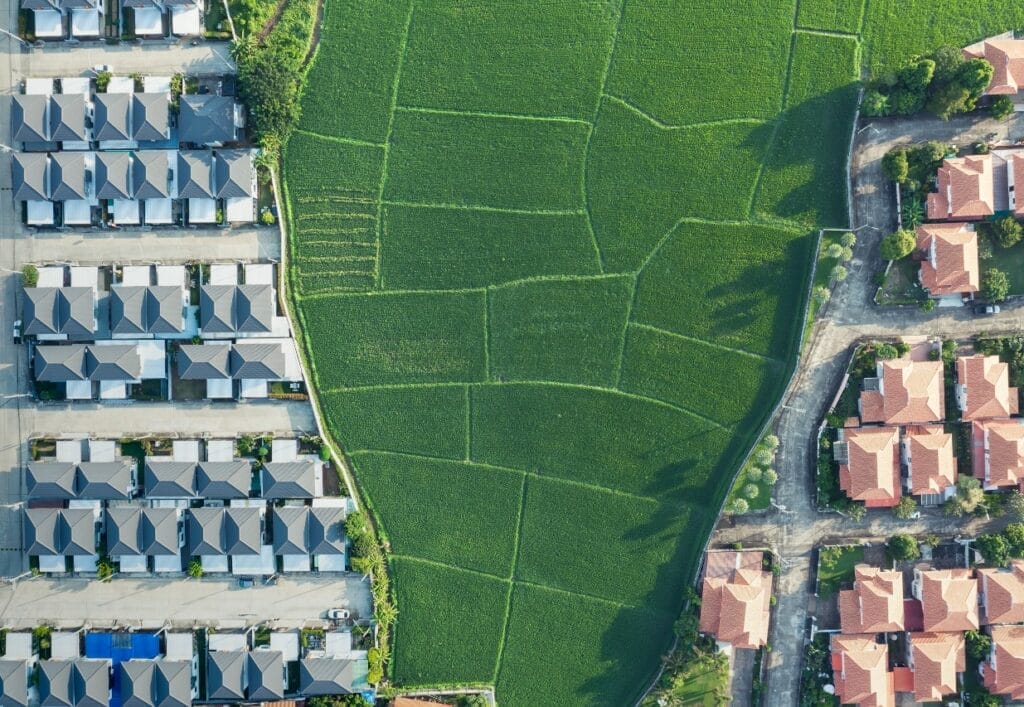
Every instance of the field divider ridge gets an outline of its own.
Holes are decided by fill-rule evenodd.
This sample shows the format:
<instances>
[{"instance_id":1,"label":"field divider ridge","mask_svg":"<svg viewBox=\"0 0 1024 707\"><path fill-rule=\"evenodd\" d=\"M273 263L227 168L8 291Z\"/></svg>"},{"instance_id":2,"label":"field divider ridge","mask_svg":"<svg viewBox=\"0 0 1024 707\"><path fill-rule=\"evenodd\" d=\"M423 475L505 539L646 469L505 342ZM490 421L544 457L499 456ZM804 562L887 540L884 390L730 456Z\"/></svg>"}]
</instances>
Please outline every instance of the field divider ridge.
<instances>
[{"instance_id":1,"label":"field divider ridge","mask_svg":"<svg viewBox=\"0 0 1024 707\"><path fill-rule=\"evenodd\" d=\"M381 205L386 206L394 206L414 208L460 210L510 214L547 216L577 216L586 214L584 209L526 209L510 207L498 207L486 205L463 204L436 202L422 202L395 200L382 200Z\"/></svg>"},{"instance_id":2,"label":"field divider ridge","mask_svg":"<svg viewBox=\"0 0 1024 707\"><path fill-rule=\"evenodd\" d=\"M471 569L457 565L406 554L391 552L391 557L395 559L404 560L446 569L463 572L499 581L511 585L511 581L503 577L479 570Z\"/></svg>"},{"instance_id":3,"label":"field divider ridge","mask_svg":"<svg viewBox=\"0 0 1024 707\"><path fill-rule=\"evenodd\" d=\"M770 363L785 365L785 361L776 358L721 344L703 339L682 334L637 321L630 321L629 325L642 329L667 336L682 339L687 341L704 345L713 348L746 356Z\"/></svg>"},{"instance_id":4,"label":"field divider ridge","mask_svg":"<svg viewBox=\"0 0 1024 707\"><path fill-rule=\"evenodd\" d=\"M386 148L385 143L380 143L339 136L325 134L298 128L294 128L294 133L305 135L319 139L350 145L380 148Z\"/></svg>"},{"instance_id":5,"label":"field divider ridge","mask_svg":"<svg viewBox=\"0 0 1024 707\"><path fill-rule=\"evenodd\" d=\"M498 648L496 656L493 680L497 683L502 663L502 659L507 639L509 619L511 615L513 590L515 585L515 577L520 554L523 519L525 515L526 498L528 479L524 472L520 492L520 501L513 539L514 544L509 577L509 585Z\"/></svg>"},{"instance_id":6,"label":"field divider ridge","mask_svg":"<svg viewBox=\"0 0 1024 707\"><path fill-rule=\"evenodd\" d=\"M581 118L572 118L565 116L547 116L525 113L506 113L460 109L445 109L396 104L395 111L457 117L461 116L503 120L517 120L539 122L548 122L577 124L591 126L591 122Z\"/></svg>"},{"instance_id":7,"label":"field divider ridge","mask_svg":"<svg viewBox=\"0 0 1024 707\"><path fill-rule=\"evenodd\" d=\"M617 390L621 390L621 383L622 371L626 353L629 325L630 325L639 287L639 272L632 274L632 279L630 295L624 320L620 341L620 348L616 363L614 375L613 385Z\"/></svg>"}]
</instances>

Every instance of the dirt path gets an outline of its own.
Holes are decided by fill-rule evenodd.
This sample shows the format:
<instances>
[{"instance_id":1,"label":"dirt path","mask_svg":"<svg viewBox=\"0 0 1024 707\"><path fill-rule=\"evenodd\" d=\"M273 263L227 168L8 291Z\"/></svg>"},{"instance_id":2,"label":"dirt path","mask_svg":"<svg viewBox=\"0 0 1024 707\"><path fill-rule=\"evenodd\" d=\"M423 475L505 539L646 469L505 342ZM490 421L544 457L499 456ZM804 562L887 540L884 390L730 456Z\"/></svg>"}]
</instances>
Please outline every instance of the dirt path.
<instances>
[{"instance_id":1,"label":"dirt path","mask_svg":"<svg viewBox=\"0 0 1024 707\"><path fill-rule=\"evenodd\" d=\"M320 40L324 13L325 0L318 0L317 5L317 15L314 25L308 52L303 62L303 71L307 69L314 56Z\"/></svg>"},{"instance_id":2,"label":"dirt path","mask_svg":"<svg viewBox=\"0 0 1024 707\"><path fill-rule=\"evenodd\" d=\"M262 43L279 21L289 1L290 0L280 0L273 14L264 24L257 36L257 42Z\"/></svg>"}]
</instances>

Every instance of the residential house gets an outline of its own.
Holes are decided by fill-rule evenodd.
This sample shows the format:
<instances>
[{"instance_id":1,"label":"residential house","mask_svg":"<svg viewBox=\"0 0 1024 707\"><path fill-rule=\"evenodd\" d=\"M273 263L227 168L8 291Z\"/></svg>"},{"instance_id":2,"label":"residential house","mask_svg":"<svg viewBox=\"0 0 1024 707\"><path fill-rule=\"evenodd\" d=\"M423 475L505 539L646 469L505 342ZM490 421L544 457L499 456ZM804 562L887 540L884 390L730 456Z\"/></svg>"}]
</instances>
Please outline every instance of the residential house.
<instances>
[{"instance_id":1,"label":"residential house","mask_svg":"<svg viewBox=\"0 0 1024 707\"><path fill-rule=\"evenodd\" d=\"M238 141L241 110L232 97L209 94L188 94L180 96L179 129L179 140L183 143L205 146L217 146Z\"/></svg>"},{"instance_id":2,"label":"residential house","mask_svg":"<svg viewBox=\"0 0 1024 707\"><path fill-rule=\"evenodd\" d=\"M109 304L111 337L116 338L171 338L182 337L186 328L186 293L183 286L137 286L115 285L110 288Z\"/></svg>"},{"instance_id":3,"label":"residential house","mask_svg":"<svg viewBox=\"0 0 1024 707\"><path fill-rule=\"evenodd\" d=\"M1006 696L1015 701L1024 700L1024 626L993 626L990 630L992 645L988 659L979 665L984 685L992 694Z\"/></svg>"},{"instance_id":4,"label":"residential house","mask_svg":"<svg viewBox=\"0 0 1024 707\"><path fill-rule=\"evenodd\" d=\"M952 435L945 432L941 425L915 425L907 428L902 441L902 460L907 472L905 487L910 494L921 497L923 504L932 505L942 502L956 493L957 459L954 453Z\"/></svg>"},{"instance_id":5,"label":"residential house","mask_svg":"<svg viewBox=\"0 0 1024 707\"><path fill-rule=\"evenodd\" d=\"M23 289L24 297L23 335L36 337L39 341L89 341L94 339L98 328L96 309L96 290L86 287L27 287Z\"/></svg>"},{"instance_id":6,"label":"residential house","mask_svg":"<svg viewBox=\"0 0 1024 707\"><path fill-rule=\"evenodd\" d=\"M126 460L104 462L96 461L76 464L56 461L33 461L28 464L25 478L28 498L54 500L128 500L133 493L134 485L131 464Z\"/></svg>"},{"instance_id":7,"label":"residential house","mask_svg":"<svg viewBox=\"0 0 1024 707\"><path fill-rule=\"evenodd\" d=\"M861 418L864 423L879 422L888 425L900 425L943 421L945 416L943 366L942 361L917 361L905 357L891 360L878 360L877 365L877 377L864 379L859 405Z\"/></svg>"},{"instance_id":8,"label":"residential house","mask_svg":"<svg viewBox=\"0 0 1024 707\"><path fill-rule=\"evenodd\" d=\"M84 96L80 94L14 94L12 98L11 116L13 141L22 145L25 150L53 150L59 146L65 150L88 150L90 135L86 126L87 104Z\"/></svg>"},{"instance_id":9,"label":"residential house","mask_svg":"<svg viewBox=\"0 0 1024 707\"><path fill-rule=\"evenodd\" d=\"M1018 487L1024 478L1024 420L1015 419L1011 420L992 420L974 421L972 427L972 458L974 475L981 481L984 489L989 490Z\"/></svg>"},{"instance_id":10,"label":"residential house","mask_svg":"<svg viewBox=\"0 0 1024 707\"><path fill-rule=\"evenodd\" d=\"M246 688L246 697L248 701L258 701L279 700L283 698L287 680L282 652L273 650L254 650L247 653L245 674Z\"/></svg>"},{"instance_id":11,"label":"residential house","mask_svg":"<svg viewBox=\"0 0 1024 707\"><path fill-rule=\"evenodd\" d=\"M852 500L864 502L867 507L891 507L897 504L901 496L899 430L894 427L867 427L840 430L840 439L836 445L836 455L839 462L839 486Z\"/></svg>"},{"instance_id":12,"label":"residential house","mask_svg":"<svg viewBox=\"0 0 1024 707\"><path fill-rule=\"evenodd\" d=\"M206 680L206 699L212 701L245 702L245 682L244 675L247 658L247 651L237 650L210 650L207 655Z\"/></svg>"},{"instance_id":13,"label":"residential house","mask_svg":"<svg viewBox=\"0 0 1024 707\"><path fill-rule=\"evenodd\" d=\"M281 558L283 570L287 572L307 572L313 569L320 571L345 571L347 544L344 528L346 513L344 507L336 505L293 506L287 505L272 508L272 531L274 555ZM327 499L317 499L313 503Z\"/></svg>"},{"instance_id":14,"label":"residential house","mask_svg":"<svg viewBox=\"0 0 1024 707\"><path fill-rule=\"evenodd\" d=\"M977 569L981 610L980 623L984 625L999 624L1017 624L1024 623L1024 560L1016 559L1011 561L1010 568L981 568Z\"/></svg>"},{"instance_id":15,"label":"residential house","mask_svg":"<svg viewBox=\"0 0 1024 707\"><path fill-rule=\"evenodd\" d=\"M1018 388L1009 386L1009 367L996 356L976 355L959 357L956 362L956 397L964 420L977 420L1009 417L1018 414L1019 398Z\"/></svg>"},{"instance_id":16,"label":"residential house","mask_svg":"<svg viewBox=\"0 0 1024 707\"><path fill-rule=\"evenodd\" d=\"M265 509L261 506L204 507L189 509L187 517L187 546L189 555L200 557L205 571L226 572L231 571L237 574L274 574L273 547L264 544L263 514Z\"/></svg>"},{"instance_id":17,"label":"residential house","mask_svg":"<svg viewBox=\"0 0 1024 707\"><path fill-rule=\"evenodd\" d=\"M61 705L72 707L106 707L110 700L110 661L77 658L73 660L41 660L38 665L38 686L39 704L43 707Z\"/></svg>"},{"instance_id":18,"label":"residential house","mask_svg":"<svg viewBox=\"0 0 1024 707\"><path fill-rule=\"evenodd\" d=\"M10 659L5 657L5 659L0 659L0 706L5 707L28 707L29 703L28 690L28 681L29 663L24 659Z\"/></svg>"},{"instance_id":19,"label":"residential house","mask_svg":"<svg viewBox=\"0 0 1024 707\"><path fill-rule=\"evenodd\" d=\"M195 489L195 477L196 463L157 457L147 457L145 465L144 482L144 494L147 499L187 500L198 498Z\"/></svg>"},{"instance_id":20,"label":"residential house","mask_svg":"<svg viewBox=\"0 0 1024 707\"><path fill-rule=\"evenodd\" d=\"M966 670L966 660L965 639L963 633L910 633L909 638L909 664L913 674L914 700L920 702L943 702L946 696L959 694L957 676Z\"/></svg>"},{"instance_id":21,"label":"residential house","mask_svg":"<svg viewBox=\"0 0 1024 707\"><path fill-rule=\"evenodd\" d=\"M840 591L839 596L840 620L843 634L871 634L904 630L904 598L902 573L894 570L885 570L863 565L857 565L854 570L854 580L853 589Z\"/></svg>"},{"instance_id":22,"label":"residential house","mask_svg":"<svg viewBox=\"0 0 1024 707\"><path fill-rule=\"evenodd\" d=\"M247 336L272 335L276 308L275 292L272 285L203 285L200 291L200 330L202 338L232 338L242 335Z\"/></svg>"},{"instance_id":23,"label":"residential house","mask_svg":"<svg viewBox=\"0 0 1024 707\"><path fill-rule=\"evenodd\" d=\"M218 461L203 461L196 464L194 481L196 495L202 498L227 500L248 498L252 484L252 465L248 460Z\"/></svg>"},{"instance_id":24,"label":"residential house","mask_svg":"<svg viewBox=\"0 0 1024 707\"><path fill-rule=\"evenodd\" d=\"M735 648L759 648L766 645L770 613L770 600L772 592L772 574L763 570L763 553L758 551L735 552L731 551L707 552L703 583L700 622L700 631L713 636L717 641L730 644Z\"/></svg>"},{"instance_id":25,"label":"residential house","mask_svg":"<svg viewBox=\"0 0 1024 707\"><path fill-rule=\"evenodd\" d=\"M978 583L971 570L965 568L934 570L925 570L915 567L912 588L915 597L921 601L923 616L923 631L928 632L955 632L979 629L978 601Z\"/></svg>"},{"instance_id":26,"label":"residential house","mask_svg":"<svg viewBox=\"0 0 1024 707\"><path fill-rule=\"evenodd\" d=\"M122 707L192 707L191 673L190 662L179 660L155 659L133 659L120 663L120 695Z\"/></svg>"},{"instance_id":27,"label":"residential house","mask_svg":"<svg viewBox=\"0 0 1024 707\"><path fill-rule=\"evenodd\" d=\"M95 571L96 555L96 521L93 509L27 508L23 515L23 545L26 556L37 556L40 571L61 573L67 570L67 558L72 558L76 571Z\"/></svg>"},{"instance_id":28,"label":"residential house","mask_svg":"<svg viewBox=\"0 0 1024 707\"><path fill-rule=\"evenodd\" d=\"M299 673L299 692L305 696L336 695L362 692L370 687L367 681L368 665L366 658L329 658L307 657L300 660Z\"/></svg>"},{"instance_id":29,"label":"residential house","mask_svg":"<svg viewBox=\"0 0 1024 707\"><path fill-rule=\"evenodd\" d=\"M927 216L929 220L942 221L974 221L983 220L995 214L998 209L997 196L1006 197L1008 191L996 189L994 159L1003 164L1003 159L990 154L944 159L937 176L938 190L927 195Z\"/></svg>"},{"instance_id":30,"label":"residential house","mask_svg":"<svg viewBox=\"0 0 1024 707\"><path fill-rule=\"evenodd\" d=\"M842 704L863 705L867 707L892 707L895 703L895 698L893 674L888 669L888 653L886 645L877 643L873 635L833 635L831 639L831 657L836 693Z\"/></svg>"},{"instance_id":31,"label":"residential house","mask_svg":"<svg viewBox=\"0 0 1024 707\"><path fill-rule=\"evenodd\" d=\"M978 251L978 236L972 224L962 223L929 223L917 227L917 249L927 257L920 262L919 281L932 297L954 297L957 301L964 296L973 296L980 288L980 271Z\"/></svg>"},{"instance_id":32,"label":"residential house","mask_svg":"<svg viewBox=\"0 0 1024 707\"><path fill-rule=\"evenodd\" d=\"M1015 39L1013 32L1007 32L983 40L962 49L964 57L968 59L983 58L993 66L993 78L986 91L985 95L1008 95L1015 98L1024 84L1024 40Z\"/></svg>"},{"instance_id":33,"label":"residential house","mask_svg":"<svg viewBox=\"0 0 1024 707\"><path fill-rule=\"evenodd\" d=\"M308 459L283 462L266 462L261 469L261 496L268 500L301 499L311 499L318 495L318 486L322 486L322 464Z\"/></svg>"},{"instance_id":34,"label":"residential house","mask_svg":"<svg viewBox=\"0 0 1024 707\"><path fill-rule=\"evenodd\" d=\"M148 572L180 572L182 568L180 548L183 540L180 524L181 511L177 508L132 506L124 507L109 507L105 513L107 554L119 562L121 573Z\"/></svg>"},{"instance_id":35,"label":"residential house","mask_svg":"<svg viewBox=\"0 0 1024 707\"><path fill-rule=\"evenodd\" d=\"M128 386L138 384L145 380L166 380L166 352L163 341L136 341L129 342L101 342L89 345L82 344L37 346L33 362L34 378L37 383L59 385L67 400L92 399L96 396L96 383L100 399L124 399L128 397Z\"/></svg>"}]
</instances>

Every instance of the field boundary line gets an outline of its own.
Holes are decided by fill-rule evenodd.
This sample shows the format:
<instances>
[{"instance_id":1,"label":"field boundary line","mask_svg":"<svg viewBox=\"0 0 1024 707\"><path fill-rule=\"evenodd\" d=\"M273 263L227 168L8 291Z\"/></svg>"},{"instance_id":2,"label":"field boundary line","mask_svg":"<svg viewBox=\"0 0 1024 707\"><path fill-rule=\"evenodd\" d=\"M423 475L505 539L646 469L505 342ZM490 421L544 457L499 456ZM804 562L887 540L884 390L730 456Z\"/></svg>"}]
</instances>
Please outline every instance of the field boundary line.
<instances>
[{"instance_id":1,"label":"field boundary line","mask_svg":"<svg viewBox=\"0 0 1024 707\"><path fill-rule=\"evenodd\" d=\"M549 282L557 282L570 283L586 281L595 281L627 278L632 277L632 273L610 273L571 275L543 275L520 278L485 286L490 290L495 290L518 287L531 284Z\"/></svg>"},{"instance_id":2,"label":"field boundary line","mask_svg":"<svg viewBox=\"0 0 1024 707\"><path fill-rule=\"evenodd\" d=\"M581 118L571 118L564 116L546 116L531 114L504 113L484 111L477 111L461 109L444 109L396 104L395 110L401 112L407 112L433 115L474 117L504 120L521 120L525 121L576 124L591 126L590 122Z\"/></svg>"},{"instance_id":3,"label":"field boundary line","mask_svg":"<svg viewBox=\"0 0 1024 707\"><path fill-rule=\"evenodd\" d=\"M384 290L325 290L303 297L303 299L324 299L329 297L346 296L379 296L402 295L448 294L450 295L471 294L482 292L487 288L477 287L475 288L447 289L406 289ZM457 382L447 382L453 384L461 384Z\"/></svg>"},{"instance_id":4,"label":"field boundary line","mask_svg":"<svg viewBox=\"0 0 1024 707\"><path fill-rule=\"evenodd\" d=\"M490 300L488 293L488 289L484 287L483 294L483 332L484 354L484 375L485 381L490 381L491 377L490 370L490 334L489 330L490 318L489 314Z\"/></svg>"},{"instance_id":5,"label":"field boundary line","mask_svg":"<svg viewBox=\"0 0 1024 707\"><path fill-rule=\"evenodd\" d=\"M399 47L399 54L392 86L392 92L388 115L387 129L383 146L383 153L381 167L381 174L378 187L376 218L376 234L377 256L379 258L381 250L383 210L385 189L387 180L390 145L392 137L401 75L407 53L407 48L415 6L415 0L410 0L401 43ZM376 266L375 271L375 285L380 286L379 274L380 270Z\"/></svg>"},{"instance_id":6,"label":"field boundary line","mask_svg":"<svg viewBox=\"0 0 1024 707\"><path fill-rule=\"evenodd\" d=\"M612 94L605 94L605 97L625 108L656 128L665 131L679 131L693 129L699 129L711 127L747 124L765 124L773 122L768 118L748 117L725 118L716 120L682 124L669 124L660 120L626 99Z\"/></svg>"},{"instance_id":7,"label":"field boundary line","mask_svg":"<svg viewBox=\"0 0 1024 707\"><path fill-rule=\"evenodd\" d=\"M441 568L480 576L507 584L511 585L511 580L484 571L471 569L457 565L407 554L391 552L391 557L395 559L403 560Z\"/></svg>"},{"instance_id":8,"label":"field boundary line","mask_svg":"<svg viewBox=\"0 0 1024 707\"><path fill-rule=\"evenodd\" d=\"M328 141L351 145L386 149L386 144L344 137L323 134L303 129L295 128L295 133Z\"/></svg>"},{"instance_id":9,"label":"field boundary line","mask_svg":"<svg viewBox=\"0 0 1024 707\"><path fill-rule=\"evenodd\" d=\"M514 546L509 578L509 587L498 650L497 652L493 677L496 685L502 664L502 659L507 639L507 632L511 611L512 598L520 552L523 521L525 514L526 499L528 479L524 472L522 479L519 507L514 535Z\"/></svg>"},{"instance_id":10,"label":"field boundary line","mask_svg":"<svg viewBox=\"0 0 1024 707\"><path fill-rule=\"evenodd\" d=\"M723 345L703 339L682 334L651 325L643 322L631 321L630 324L635 327L668 336L681 339L724 351L738 354L753 358L769 363L785 365L785 362L779 359L733 347Z\"/></svg>"},{"instance_id":11,"label":"field boundary line","mask_svg":"<svg viewBox=\"0 0 1024 707\"><path fill-rule=\"evenodd\" d=\"M526 209L510 207L498 207L486 205L464 204L437 202L423 202L392 200L382 200L381 204L385 206L394 206L414 208L458 210L527 215L550 216L577 216L585 214L585 209Z\"/></svg>"},{"instance_id":12,"label":"field boundary line","mask_svg":"<svg viewBox=\"0 0 1024 707\"><path fill-rule=\"evenodd\" d=\"M566 589L528 580L515 580L515 584L579 598L582 598L601 603L621 609L623 608L644 611L654 614L662 614L669 617L669 612L658 611L645 607L618 601L611 599L574 590Z\"/></svg>"},{"instance_id":13,"label":"field boundary line","mask_svg":"<svg viewBox=\"0 0 1024 707\"><path fill-rule=\"evenodd\" d=\"M620 339L620 349L615 368L613 384L616 390L620 390L621 378L627 344L629 326L631 321L634 306L636 299L639 282L639 274L633 274L631 281L631 288Z\"/></svg>"},{"instance_id":14,"label":"field boundary line","mask_svg":"<svg viewBox=\"0 0 1024 707\"><path fill-rule=\"evenodd\" d=\"M830 36L834 37L849 38L859 40L858 34L836 30L829 30L820 28L801 26L795 26L794 32L812 35Z\"/></svg>"},{"instance_id":15,"label":"field boundary line","mask_svg":"<svg viewBox=\"0 0 1024 707\"><path fill-rule=\"evenodd\" d=\"M466 410L465 419L465 452L464 461L467 463L472 463L472 398L469 384L463 386L464 390L464 398Z\"/></svg>"}]
</instances>

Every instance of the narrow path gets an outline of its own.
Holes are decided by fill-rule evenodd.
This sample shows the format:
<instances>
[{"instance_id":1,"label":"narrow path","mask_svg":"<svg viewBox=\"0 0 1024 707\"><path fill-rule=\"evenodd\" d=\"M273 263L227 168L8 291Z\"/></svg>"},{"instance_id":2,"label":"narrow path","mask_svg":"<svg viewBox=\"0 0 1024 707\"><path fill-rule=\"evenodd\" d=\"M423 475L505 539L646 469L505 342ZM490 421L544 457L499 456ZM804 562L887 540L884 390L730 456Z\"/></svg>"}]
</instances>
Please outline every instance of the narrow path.
<instances>
[{"instance_id":1,"label":"narrow path","mask_svg":"<svg viewBox=\"0 0 1024 707\"><path fill-rule=\"evenodd\" d=\"M274 12L270 18L266 21L257 36L257 42L262 43L279 21L289 1L290 0L279 0Z\"/></svg>"}]
</instances>

